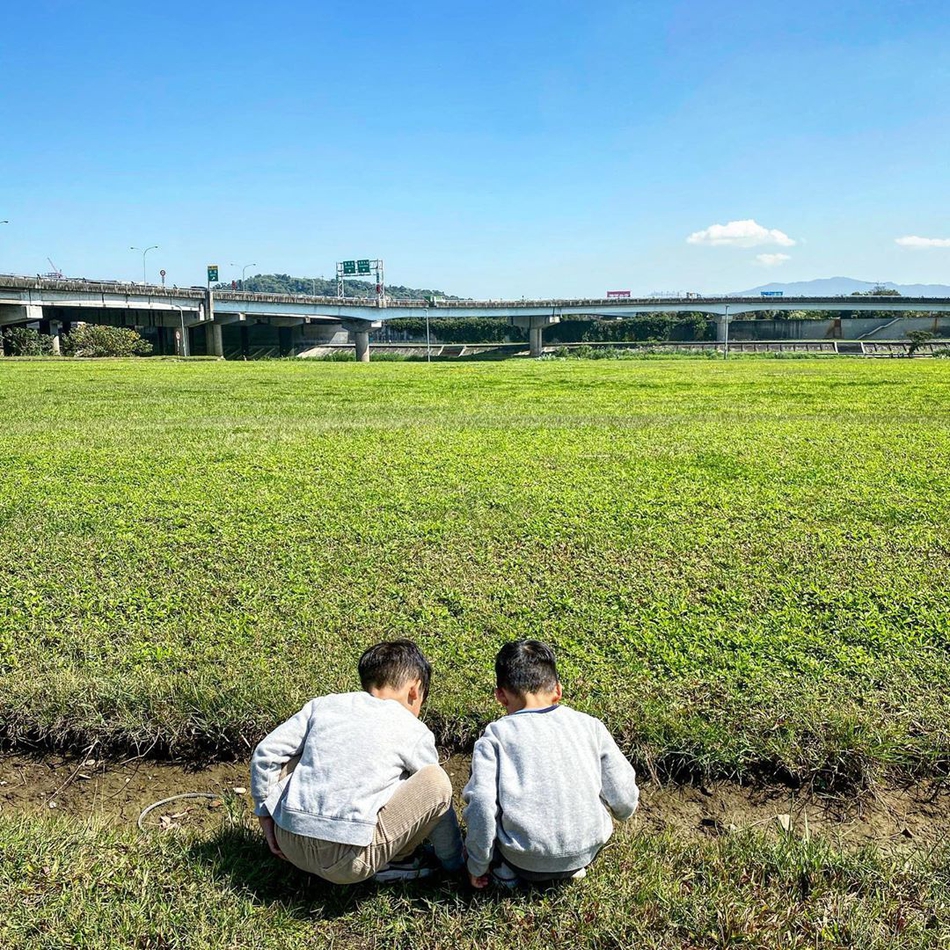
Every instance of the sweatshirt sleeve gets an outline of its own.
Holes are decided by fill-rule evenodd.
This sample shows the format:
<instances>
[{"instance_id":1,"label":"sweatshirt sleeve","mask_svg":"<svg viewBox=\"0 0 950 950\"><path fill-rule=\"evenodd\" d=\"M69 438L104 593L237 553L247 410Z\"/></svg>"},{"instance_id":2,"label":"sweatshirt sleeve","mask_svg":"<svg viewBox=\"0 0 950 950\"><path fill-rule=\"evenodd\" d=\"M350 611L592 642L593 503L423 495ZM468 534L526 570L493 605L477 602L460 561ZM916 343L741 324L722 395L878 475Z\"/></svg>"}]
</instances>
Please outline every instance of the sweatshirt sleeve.
<instances>
[{"instance_id":1,"label":"sweatshirt sleeve","mask_svg":"<svg viewBox=\"0 0 950 950\"><path fill-rule=\"evenodd\" d=\"M601 796L606 805L615 818L622 821L630 818L638 806L639 794L634 768L618 747L605 725L601 724L601 764L602 786Z\"/></svg>"},{"instance_id":2,"label":"sweatshirt sleeve","mask_svg":"<svg viewBox=\"0 0 950 950\"><path fill-rule=\"evenodd\" d=\"M468 854L467 868L470 874L478 878L487 873L490 865L496 836L499 807L497 796L498 763L496 749L490 740L484 736L475 743L472 761L470 780L463 791L464 809L463 816L467 825L466 847Z\"/></svg>"},{"instance_id":3,"label":"sweatshirt sleeve","mask_svg":"<svg viewBox=\"0 0 950 950\"><path fill-rule=\"evenodd\" d=\"M313 708L316 701L312 700L297 713L268 734L255 748L251 761L251 793L255 804L254 813L258 816L265 816L269 813L264 803L270 793L279 781L282 768L290 759L302 752Z\"/></svg>"},{"instance_id":4,"label":"sweatshirt sleeve","mask_svg":"<svg viewBox=\"0 0 950 950\"><path fill-rule=\"evenodd\" d=\"M404 763L406 771L412 775L429 765L439 765L439 758L433 733L426 727L424 733L411 751L405 758Z\"/></svg>"}]
</instances>

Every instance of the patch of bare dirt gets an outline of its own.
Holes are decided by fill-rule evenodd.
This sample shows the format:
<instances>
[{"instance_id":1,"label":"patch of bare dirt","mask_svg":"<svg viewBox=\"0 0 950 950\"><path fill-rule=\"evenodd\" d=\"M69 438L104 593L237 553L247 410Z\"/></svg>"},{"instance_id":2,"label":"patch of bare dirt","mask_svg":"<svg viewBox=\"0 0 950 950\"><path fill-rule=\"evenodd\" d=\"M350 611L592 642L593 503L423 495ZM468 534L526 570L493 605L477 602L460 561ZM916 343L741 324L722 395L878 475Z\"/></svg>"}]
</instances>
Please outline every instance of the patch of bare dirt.
<instances>
[{"instance_id":1,"label":"patch of bare dirt","mask_svg":"<svg viewBox=\"0 0 950 950\"><path fill-rule=\"evenodd\" d=\"M647 834L666 831L685 836L715 836L752 828L798 836L819 836L847 848L870 844L890 850L929 849L950 837L950 791L945 784L920 784L904 788L881 788L853 797L824 797L777 787L744 787L730 782L704 786L658 785L649 783L641 787L641 804L633 822ZM117 761L7 755L0 758L0 814L58 814L83 819L100 816L122 824L134 824L147 806L167 798L188 793L206 793L208 798L175 800L150 811L143 821L146 828L201 827L219 822L225 815L251 815L248 763L217 763L204 768L144 760ZM469 775L469 758L457 755L444 763L458 796Z\"/></svg>"},{"instance_id":2,"label":"patch of bare dirt","mask_svg":"<svg viewBox=\"0 0 950 950\"><path fill-rule=\"evenodd\" d=\"M144 819L145 827L195 826L218 821L223 814L250 811L252 805L249 793L249 769L246 763L216 764L202 769L170 763L160 763L146 760L112 761L93 758L73 759L54 756L36 758L13 755L0 757L0 815L7 817L14 813L65 815L79 819L102 816L121 824L135 823L145 807L166 798L196 792L210 794L211 798L178 799L151 811Z\"/></svg>"},{"instance_id":3,"label":"patch of bare dirt","mask_svg":"<svg viewBox=\"0 0 950 950\"><path fill-rule=\"evenodd\" d=\"M714 836L752 828L795 835L821 837L843 847L874 845L887 851L929 849L950 838L950 789L935 784L870 790L853 797L831 797L802 793L779 787L745 787L732 783L716 783L709 786L647 785L642 789L641 805L634 820L646 831L670 831L675 833Z\"/></svg>"}]
</instances>

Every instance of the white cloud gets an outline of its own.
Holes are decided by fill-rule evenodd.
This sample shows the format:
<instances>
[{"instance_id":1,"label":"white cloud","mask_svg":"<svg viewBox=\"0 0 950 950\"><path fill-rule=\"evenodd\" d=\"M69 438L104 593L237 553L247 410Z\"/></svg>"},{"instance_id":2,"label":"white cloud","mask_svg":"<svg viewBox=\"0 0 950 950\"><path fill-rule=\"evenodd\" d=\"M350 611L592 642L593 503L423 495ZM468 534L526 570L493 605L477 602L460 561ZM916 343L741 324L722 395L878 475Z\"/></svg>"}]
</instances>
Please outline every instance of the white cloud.
<instances>
[{"instance_id":1,"label":"white cloud","mask_svg":"<svg viewBox=\"0 0 950 950\"><path fill-rule=\"evenodd\" d=\"M752 247L766 245L776 245L784 247L792 247L797 243L783 232L776 229L768 229L760 225L753 219L730 221L725 225L715 224L703 230L692 233L687 239L687 243L715 246L727 246Z\"/></svg>"},{"instance_id":2,"label":"white cloud","mask_svg":"<svg viewBox=\"0 0 950 950\"><path fill-rule=\"evenodd\" d=\"M944 238L928 238L916 236L906 236L895 239L895 243L901 246L915 248L929 248L933 247L946 248L950 248L950 239Z\"/></svg>"},{"instance_id":3,"label":"white cloud","mask_svg":"<svg viewBox=\"0 0 950 950\"><path fill-rule=\"evenodd\" d=\"M763 266L770 267L778 266L791 259L790 255L782 253L764 253L756 255L756 261Z\"/></svg>"}]
</instances>

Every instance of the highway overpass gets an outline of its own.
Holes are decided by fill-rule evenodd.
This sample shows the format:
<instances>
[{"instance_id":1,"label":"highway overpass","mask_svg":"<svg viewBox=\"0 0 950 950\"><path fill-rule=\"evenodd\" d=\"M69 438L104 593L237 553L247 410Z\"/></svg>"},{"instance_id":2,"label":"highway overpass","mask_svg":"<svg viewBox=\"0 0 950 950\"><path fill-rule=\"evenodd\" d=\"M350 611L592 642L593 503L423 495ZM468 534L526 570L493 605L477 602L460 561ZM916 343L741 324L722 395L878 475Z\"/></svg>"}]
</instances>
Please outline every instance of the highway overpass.
<instances>
[{"instance_id":1,"label":"highway overpass","mask_svg":"<svg viewBox=\"0 0 950 950\"><path fill-rule=\"evenodd\" d=\"M224 328L262 324L288 331L298 327L315 344L339 339L344 331L349 334L360 359L369 359L369 334L387 320L409 317L451 318L497 317L528 331L531 354L541 355L543 329L571 316L625 317L654 313L701 313L720 318L721 333L733 318L755 311L817 311L873 313L883 310L899 313L950 313L950 299L858 296L816 297L675 297L524 300L450 300L438 298L427 303L411 300L387 299L385 303L357 298L265 294L201 288L176 288L116 282L0 276L0 327L40 323L57 339L64 326L79 322L99 323L157 329L175 338L176 353L189 354L197 334L202 338L202 347L209 355L224 356Z\"/></svg>"}]
</instances>

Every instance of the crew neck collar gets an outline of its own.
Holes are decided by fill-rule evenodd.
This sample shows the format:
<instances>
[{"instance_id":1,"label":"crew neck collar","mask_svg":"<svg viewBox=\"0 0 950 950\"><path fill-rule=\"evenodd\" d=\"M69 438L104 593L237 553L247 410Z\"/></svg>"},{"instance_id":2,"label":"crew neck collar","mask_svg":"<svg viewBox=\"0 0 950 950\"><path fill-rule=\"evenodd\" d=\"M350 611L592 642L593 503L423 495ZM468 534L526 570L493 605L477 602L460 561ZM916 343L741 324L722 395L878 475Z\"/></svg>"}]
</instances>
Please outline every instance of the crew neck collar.
<instances>
[{"instance_id":1,"label":"crew neck collar","mask_svg":"<svg viewBox=\"0 0 950 950\"><path fill-rule=\"evenodd\" d=\"M541 708L524 708L508 715L533 714L540 714L549 713L559 708L559 704L553 704L549 706Z\"/></svg>"}]
</instances>

